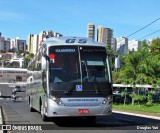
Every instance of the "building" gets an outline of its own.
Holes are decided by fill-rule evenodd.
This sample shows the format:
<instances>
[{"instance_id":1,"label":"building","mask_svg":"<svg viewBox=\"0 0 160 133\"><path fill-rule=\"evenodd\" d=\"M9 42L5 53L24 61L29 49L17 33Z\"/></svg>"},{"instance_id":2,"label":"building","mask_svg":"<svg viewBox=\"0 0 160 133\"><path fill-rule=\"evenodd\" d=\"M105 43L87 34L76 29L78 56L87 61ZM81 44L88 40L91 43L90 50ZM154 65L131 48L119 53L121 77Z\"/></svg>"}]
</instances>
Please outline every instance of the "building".
<instances>
[{"instance_id":1,"label":"building","mask_svg":"<svg viewBox=\"0 0 160 133\"><path fill-rule=\"evenodd\" d=\"M62 34L55 32L54 33L51 29L50 31L42 31L39 33L39 37L38 44L41 44L41 42L46 40L46 38L54 37L58 37L63 36Z\"/></svg>"},{"instance_id":2,"label":"building","mask_svg":"<svg viewBox=\"0 0 160 133\"><path fill-rule=\"evenodd\" d=\"M28 48L27 48L29 53L37 54L36 53L38 49L39 41L39 35L35 34L30 34L29 33L27 42L28 44Z\"/></svg>"},{"instance_id":3,"label":"building","mask_svg":"<svg viewBox=\"0 0 160 133\"><path fill-rule=\"evenodd\" d=\"M92 38L95 39L95 25L91 23L89 23L87 29L87 36L88 38Z\"/></svg>"},{"instance_id":4,"label":"building","mask_svg":"<svg viewBox=\"0 0 160 133\"><path fill-rule=\"evenodd\" d=\"M122 37L118 38L116 38L117 45L116 48L117 46L116 51L123 54L128 54L128 38Z\"/></svg>"},{"instance_id":5,"label":"building","mask_svg":"<svg viewBox=\"0 0 160 133\"><path fill-rule=\"evenodd\" d=\"M27 69L15 68L1 68L0 71L0 81L1 83L10 82L8 83L17 82L26 82L27 80Z\"/></svg>"},{"instance_id":6,"label":"building","mask_svg":"<svg viewBox=\"0 0 160 133\"><path fill-rule=\"evenodd\" d=\"M26 51L26 40L16 39L17 47L17 51L24 51L22 52Z\"/></svg>"},{"instance_id":7,"label":"building","mask_svg":"<svg viewBox=\"0 0 160 133\"><path fill-rule=\"evenodd\" d=\"M97 41L99 42L103 42L103 43L111 45L113 34L113 30L109 28L101 27L103 26L98 26L97 29Z\"/></svg>"},{"instance_id":8,"label":"building","mask_svg":"<svg viewBox=\"0 0 160 133\"><path fill-rule=\"evenodd\" d=\"M115 53L117 48L117 43L116 38L112 38L111 47L111 48Z\"/></svg>"},{"instance_id":9,"label":"building","mask_svg":"<svg viewBox=\"0 0 160 133\"><path fill-rule=\"evenodd\" d=\"M32 53L33 49L33 44L34 34L29 34L27 40L28 48L27 49L29 53Z\"/></svg>"},{"instance_id":10,"label":"building","mask_svg":"<svg viewBox=\"0 0 160 133\"><path fill-rule=\"evenodd\" d=\"M9 52L10 50L10 39L8 38L6 39L5 39L4 43L4 47L3 52Z\"/></svg>"},{"instance_id":11,"label":"building","mask_svg":"<svg viewBox=\"0 0 160 133\"><path fill-rule=\"evenodd\" d=\"M132 41L128 41L128 51L137 51L141 46L141 41L135 40L130 40Z\"/></svg>"},{"instance_id":12,"label":"building","mask_svg":"<svg viewBox=\"0 0 160 133\"><path fill-rule=\"evenodd\" d=\"M9 67L12 68L10 67L15 68L22 68L23 66L23 62L24 64L23 59L24 58L23 55L18 54L16 53L10 52L6 52L4 53L0 53L0 57L2 60L0 62L0 68L6 67L5 68Z\"/></svg>"},{"instance_id":13,"label":"building","mask_svg":"<svg viewBox=\"0 0 160 133\"><path fill-rule=\"evenodd\" d=\"M29 34L28 37L27 41L28 45L28 52L31 53L36 54L36 53L38 50L39 46L42 42L46 40L46 38L53 37L57 37L62 36L62 34L51 31L41 31L38 35L36 34Z\"/></svg>"},{"instance_id":14,"label":"building","mask_svg":"<svg viewBox=\"0 0 160 133\"><path fill-rule=\"evenodd\" d=\"M15 39L10 39L10 52L22 51L22 52L26 51L26 40L23 40L18 37Z\"/></svg>"},{"instance_id":15,"label":"building","mask_svg":"<svg viewBox=\"0 0 160 133\"><path fill-rule=\"evenodd\" d=\"M5 38L0 36L0 52L4 52L4 46Z\"/></svg>"},{"instance_id":16,"label":"building","mask_svg":"<svg viewBox=\"0 0 160 133\"><path fill-rule=\"evenodd\" d=\"M151 45L153 40L154 40L154 38L150 38L149 40L148 38L148 45Z\"/></svg>"},{"instance_id":17,"label":"building","mask_svg":"<svg viewBox=\"0 0 160 133\"><path fill-rule=\"evenodd\" d=\"M14 68L22 68L23 66L24 61L23 57L21 58L14 58L9 61L11 62L9 62L11 67Z\"/></svg>"}]
</instances>

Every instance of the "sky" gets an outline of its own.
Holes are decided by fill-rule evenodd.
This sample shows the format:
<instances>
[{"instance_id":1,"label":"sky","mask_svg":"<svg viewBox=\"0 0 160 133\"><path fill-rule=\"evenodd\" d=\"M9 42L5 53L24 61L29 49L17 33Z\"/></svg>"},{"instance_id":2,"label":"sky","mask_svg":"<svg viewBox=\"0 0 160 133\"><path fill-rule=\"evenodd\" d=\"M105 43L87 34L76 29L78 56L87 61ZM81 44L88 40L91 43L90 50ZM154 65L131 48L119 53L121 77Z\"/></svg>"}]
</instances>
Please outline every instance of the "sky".
<instances>
[{"instance_id":1,"label":"sky","mask_svg":"<svg viewBox=\"0 0 160 133\"><path fill-rule=\"evenodd\" d=\"M93 23L96 28L100 25L104 27L113 29L113 37L117 38L122 36L126 37L135 32L154 21L160 18L160 0L0 0L0 31L3 37L9 38L13 38L20 37L20 39L27 39L29 34L38 34L42 31L52 30L53 32L57 32L66 36L76 36L87 37L87 27L88 23ZM135 39L137 40L143 37L156 31L160 30L160 19L146 28L133 35L129 37L129 40ZM160 37L160 31L155 34L151 35L145 38L153 38Z\"/></svg>"}]
</instances>

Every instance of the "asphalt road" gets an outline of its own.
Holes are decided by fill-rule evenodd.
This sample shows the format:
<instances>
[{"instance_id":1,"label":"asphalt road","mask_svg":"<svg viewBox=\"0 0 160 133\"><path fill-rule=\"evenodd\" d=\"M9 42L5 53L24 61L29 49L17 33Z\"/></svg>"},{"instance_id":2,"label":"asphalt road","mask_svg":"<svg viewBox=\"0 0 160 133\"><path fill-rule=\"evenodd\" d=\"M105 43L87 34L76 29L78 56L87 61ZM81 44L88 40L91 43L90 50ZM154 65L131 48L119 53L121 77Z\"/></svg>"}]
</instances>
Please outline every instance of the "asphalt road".
<instances>
[{"instance_id":1,"label":"asphalt road","mask_svg":"<svg viewBox=\"0 0 160 133\"><path fill-rule=\"evenodd\" d=\"M28 132L35 133L40 133L63 132L71 133L69 132L74 132L81 133L79 132L88 133L102 133L109 132L116 133L114 132L122 133L126 132L127 133L135 133L133 132L143 133L148 132L146 133L152 132L159 133L160 131L160 121L158 120L141 117L133 116L122 114L114 113L110 116L103 117L99 117L97 118L95 123L88 123L85 119L81 118L65 118L57 119L53 118L46 122L43 122L41 119L40 113L36 112L32 112L32 114L29 110L29 106L26 104L25 95L25 88L22 89L22 92L18 92L17 94L18 98L17 98L16 102L12 102L10 98L11 93L13 89L13 86L4 85L0 85L1 96L0 99L0 104L2 107L3 112L4 116L4 121L6 125L10 125L11 124L13 129L13 125L15 125L15 131L12 131L12 133L23 133L21 132L28 133ZM38 129L38 131L25 131L25 126L29 127L34 126L33 129L36 125ZM141 129L153 129L155 126L155 130L138 130ZM16 126L20 128L22 128L20 130L16 130ZM8 131L8 133L11 133L11 131ZM23 132L22 130L23 127Z\"/></svg>"}]
</instances>

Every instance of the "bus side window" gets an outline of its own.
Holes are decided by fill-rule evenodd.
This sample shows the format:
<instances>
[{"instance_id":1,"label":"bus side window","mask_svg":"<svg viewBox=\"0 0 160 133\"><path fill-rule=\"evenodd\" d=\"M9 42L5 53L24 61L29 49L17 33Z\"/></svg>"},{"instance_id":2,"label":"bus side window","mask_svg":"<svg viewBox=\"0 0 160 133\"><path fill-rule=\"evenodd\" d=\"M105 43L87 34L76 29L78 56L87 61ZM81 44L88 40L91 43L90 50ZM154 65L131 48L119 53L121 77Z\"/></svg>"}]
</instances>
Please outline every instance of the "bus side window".
<instances>
[{"instance_id":1,"label":"bus side window","mask_svg":"<svg viewBox=\"0 0 160 133\"><path fill-rule=\"evenodd\" d=\"M46 76L46 72L42 72L42 83L45 93L47 92L47 85Z\"/></svg>"}]
</instances>

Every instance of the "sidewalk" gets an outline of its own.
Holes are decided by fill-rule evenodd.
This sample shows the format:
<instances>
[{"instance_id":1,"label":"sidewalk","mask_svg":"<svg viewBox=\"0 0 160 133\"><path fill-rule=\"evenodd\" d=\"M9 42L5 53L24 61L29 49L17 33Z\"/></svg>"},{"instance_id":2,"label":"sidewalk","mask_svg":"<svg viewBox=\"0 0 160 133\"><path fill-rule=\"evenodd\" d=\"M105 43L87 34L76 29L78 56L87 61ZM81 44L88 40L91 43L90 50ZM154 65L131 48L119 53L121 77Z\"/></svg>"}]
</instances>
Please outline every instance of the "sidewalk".
<instances>
[{"instance_id":1,"label":"sidewalk","mask_svg":"<svg viewBox=\"0 0 160 133\"><path fill-rule=\"evenodd\" d=\"M126 114L127 115L138 116L152 119L160 120L160 117L156 116L146 115L134 113L131 113L123 111L116 111L114 110L111 112L115 113Z\"/></svg>"}]
</instances>

